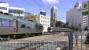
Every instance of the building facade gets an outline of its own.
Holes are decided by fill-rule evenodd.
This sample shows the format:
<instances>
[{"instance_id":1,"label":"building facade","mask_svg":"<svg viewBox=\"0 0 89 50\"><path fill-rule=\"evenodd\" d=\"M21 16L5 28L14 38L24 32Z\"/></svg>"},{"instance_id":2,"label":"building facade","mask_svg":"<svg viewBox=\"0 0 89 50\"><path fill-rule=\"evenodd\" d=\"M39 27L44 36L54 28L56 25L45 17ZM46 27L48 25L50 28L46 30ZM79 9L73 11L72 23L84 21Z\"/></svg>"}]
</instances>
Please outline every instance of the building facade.
<instances>
[{"instance_id":1,"label":"building facade","mask_svg":"<svg viewBox=\"0 0 89 50\"><path fill-rule=\"evenodd\" d=\"M66 21L69 25L69 26L73 26L78 28L82 28L80 27L85 28L83 27L87 26L87 19L86 21L87 17L86 16L82 16L82 12L79 10L75 8L71 9L71 10L67 12L67 16Z\"/></svg>"},{"instance_id":2,"label":"building facade","mask_svg":"<svg viewBox=\"0 0 89 50\"><path fill-rule=\"evenodd\" d=\"M82 9L82 14L85 18L86 16L87 23L87 27L89 27L89 1L86 1L82 3L82 7L83 11Z\"/></svg>"},{"instance_id":3,"label":"building facade","mask_svg":"<svg viewBox=\"0 0 89 50\"><path fill-rule=\"evenodd\" d=\"M24 18L24 11L26 11L22 8L12 7L7 8L9 9L8 12L9 13L15 16L17 16L17 18Z\"/></svg>"},{"instance_id":4,"label":"building facade","mask_svg":"<svg viewBox=\"0 0 89 50\"><path fill-rule=\"evenodd\" d=\"M25 12L24 15L25 13L25 18L24 19L34 22L36 22L37 15L35 15L31 13Z\"/></svg>"},{"instance_id":5,"label":"building facade","mask_svg":"<svg viewBox=\"0 0 89 50\"><path fill-rule=\"evenodd\" d=\"M8 3L4 2L0 2L0 11L4 13L8 13L8 9L9 11L8 7L9 7Z\"/></svg>"},{"instance_id":6,"label":"building facade","mask_svg":"<svg viewBox=\"0 0 89 50\"><path fill-rule=\"evenodd\" d=\"M31 21L42 24L43 28L43 32L47 32L48 31L48 27L50 27L50 17L48 16L43 15L39 14L33 15L35 14L30 14L29 16L29 12L28 15L24 18L27 20Z\"/></svg>"},{"instance_id":7,"label":"building facade","mask_svg":"<svg viewBox=\"0 0 89 50\"><path fill-rule=\"evenodd\" d=\"M36 19L38 23L39 23L43 25L43 32L47 32L48 31L48 27L50 27L50 17L42 15L38 15Z\"/></svg>"},{"instance_id":8,"label":"building facade","mask_svg":"<svg viewBox=\"0 0 89 50\"><path fill-rule=\"evenodd\" d=\"M50 20L52 20L50 22L50 26L53 27L55 27L57 14L57 7L53 6L51 9L51 16Z\"/></svg>"},{"instance_id":9,"label":"building facade","mask_svg":"<svg viewBox=\"0 0 89 50\"><path fill-rule=\"evenodd\" d=\"M23 8L14 7L10 7L8 3L4 2L0 2L0 12L12 14L13 16L17 16L17 18L24 18L24 13L25 9Z\"/></svg>"},{"instance_id":10,"label":"building facade","mask_svg":"<svg viewBox=\"0 0 89 50\"><path fill-rule=\"evenodd\" d=\"M75 27L84 29L87 25L88 27L88 19L87 15L83 15L87 13L83 12L85 11L83 8L83 6L79 6L81 5L77 3L74 7L75 8L72 8L68 11L67 12L66 22L69 23L69 26L74 26Z\"/></svg>"}]
</instances>

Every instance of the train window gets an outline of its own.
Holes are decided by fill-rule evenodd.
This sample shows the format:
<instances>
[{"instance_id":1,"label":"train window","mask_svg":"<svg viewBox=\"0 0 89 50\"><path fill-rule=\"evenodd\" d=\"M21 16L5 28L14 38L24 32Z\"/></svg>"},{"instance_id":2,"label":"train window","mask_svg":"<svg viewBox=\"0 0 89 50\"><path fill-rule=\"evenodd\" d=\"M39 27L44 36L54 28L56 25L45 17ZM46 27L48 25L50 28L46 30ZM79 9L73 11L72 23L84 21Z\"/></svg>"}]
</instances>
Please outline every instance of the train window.
<instances>
[{"instance_id":1,"label":"train window","mask_svg":"<svg viewBox=\"0 0 89 50\"><path fill-rule=\"evenodd\" d=\"M8 20L3 19L2 22L3 26L9 26L9 24Z\"/></svg>"},{"instance_id":2,"label":"train window","mask_svg":"<svg viewBox=\"0 0 89 50\"><path fill-rule=\"evenodd\" d=\"M7 9L6 7L0 7L0 9L4 10L8 10Z\"/></svg>"},{"instance_id":3,"label":"train window","mask_svg":"<svg viewBox=\"0 0 89 50\"><path fill-rule=\"evenodd\" d=\"M22 23L21 28L26 28L25 24L23 24Z\"/></svg>"},{"instance_id":4,"label":"train window","mask_svg":"<svg viewBox=\"0 0 89 50\"><path fill-rule=\"evenodd\" d=\"M0 19L0 26L3 27L1 26L6 27L11 27L12 25L12 21L7 19Z\"/></svg>"},{"instance_id":5,"label":"train window","mask_svg":"<svg viewBox=\"0 0 89 50\"><path fill-rule=\"evenodd\" d=\"M40 29L43 29L43 26L39 26Z\"/></svg>"},{"instance_id":6,"label":"train window","mask_svg":"<svg viewBox=\"0 0 89 50\"><path fill-rule=\"evenodd\" d=\"M43 29L43 26L39 24L36 24L36 28L39 29Z\"/></svg>"},{"instance_id":7,"label":"train window","mask_svg":"<svg viewBox=\"0 0 89 50\"><path fill-rule=\"evenodd\" d=\"M7 21L9 22L9 27L12 27L13 25L13 21L11 20Z\"/></svg>"},{"instance_id":8,"label":"train window","mask_svg":"<svg viewBox=\"0 0 89 50\"><path fill-rule=\"evenodd\" d=\"M30 28L28 25L27 28Z\"/></svg>"}]
</instances>

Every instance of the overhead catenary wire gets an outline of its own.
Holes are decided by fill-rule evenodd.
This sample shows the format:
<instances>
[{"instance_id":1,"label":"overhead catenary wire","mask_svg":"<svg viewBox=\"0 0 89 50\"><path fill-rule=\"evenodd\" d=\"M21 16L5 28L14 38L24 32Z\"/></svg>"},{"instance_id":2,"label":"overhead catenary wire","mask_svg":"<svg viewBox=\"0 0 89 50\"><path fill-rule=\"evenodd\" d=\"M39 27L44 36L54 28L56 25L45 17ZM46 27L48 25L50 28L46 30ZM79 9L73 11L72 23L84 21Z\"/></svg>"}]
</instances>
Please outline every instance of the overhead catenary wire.
<instances>
[{"instance_id":1,"label":"overhead catenary wire","mask_svg":"<svg viewBox=\"0 0 89 50\"><path fill-rule=\"evenodd\" d=\"M31 1L27 0L26 0L30 5L30 3L35 4L35 6L39 7L38 11L39 10L42 10L51 9L49 8L44 4L42 6L40 3L39 4L37 0L29 2ZM33 8L35 8L34 5ZM41 2L41 1L40 0L40 2ZM48 4L48 6L49 6L49 5ZM46 7L45 8L45 6L46 6Z\"/></svg>"}]
</instances>

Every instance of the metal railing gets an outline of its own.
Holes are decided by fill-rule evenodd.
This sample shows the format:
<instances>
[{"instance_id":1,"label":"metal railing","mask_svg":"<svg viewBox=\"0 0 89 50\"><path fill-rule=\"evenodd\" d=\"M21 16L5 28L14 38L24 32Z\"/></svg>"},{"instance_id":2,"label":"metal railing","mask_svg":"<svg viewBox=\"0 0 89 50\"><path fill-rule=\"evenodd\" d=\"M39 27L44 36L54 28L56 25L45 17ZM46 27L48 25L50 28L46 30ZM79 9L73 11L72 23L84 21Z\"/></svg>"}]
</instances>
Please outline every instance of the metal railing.
<instances>
[{"instance_id":1,"label":"metal railing","mask_svg":"<svg viewBox=\"0 0 89 50\"><path fill-rule=\"evenodd\" d=\"M57 48L61 48L61 50L67 50L68 46L68 42L62 41L30 41L26 40L28 41L20 40L18 42L10 41L11 42L6 41L4 42L0 42L0 50L57 50Z\"/></svg>"},{"instance_id":2,"label":"metal railing","mask_svg":"<svg viewBox=\"0 0 89 50\"><path fill-rule=\"evenodd\" d=\"M73 42L73 50L89 50L86 44L85 43L86 38L87 34L87 32L82 32L84 31L81 32L77 32L77 38L76 35L72 35L74 36L73 39L74 37ZM88 44L88 46L89 46L89 45Z\"/></svg>"}]
</instances>

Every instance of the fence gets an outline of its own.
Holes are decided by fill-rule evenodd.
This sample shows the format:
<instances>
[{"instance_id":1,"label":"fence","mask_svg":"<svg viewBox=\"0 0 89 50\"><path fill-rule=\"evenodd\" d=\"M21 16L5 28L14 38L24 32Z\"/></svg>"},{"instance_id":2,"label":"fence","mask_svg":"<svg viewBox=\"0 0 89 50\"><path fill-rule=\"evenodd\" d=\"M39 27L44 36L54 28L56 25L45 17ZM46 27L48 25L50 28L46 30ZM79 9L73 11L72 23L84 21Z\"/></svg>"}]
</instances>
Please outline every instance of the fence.
<instances>
[{"instance_id":1,"label":"fence","mask_svg":"<svg viewBox=\"0 0 89 50\"><path fill-rule=\"evenodd\" d=\"M17 42L12 41L8 42L7 41L5 42L0 42L0 50L57 50L57 48L61 48L63 50L67 50L68 44L68 42L62 41L30 41L26 40L28 41L21 40Z\"/></svg>"},{"instance_id":2,"label":"fence","mask_svg":"<svg viewBox=\"0 0 89 50\"><path fill-rule=\"evenodd\" d=\"M89 44L86 45L85 42L87 34L87 32L82 32L84 31L80 32L76 32L77 34L78 35L73 35L73 50L89 50Z\"/></svg>"}]
</instances>

